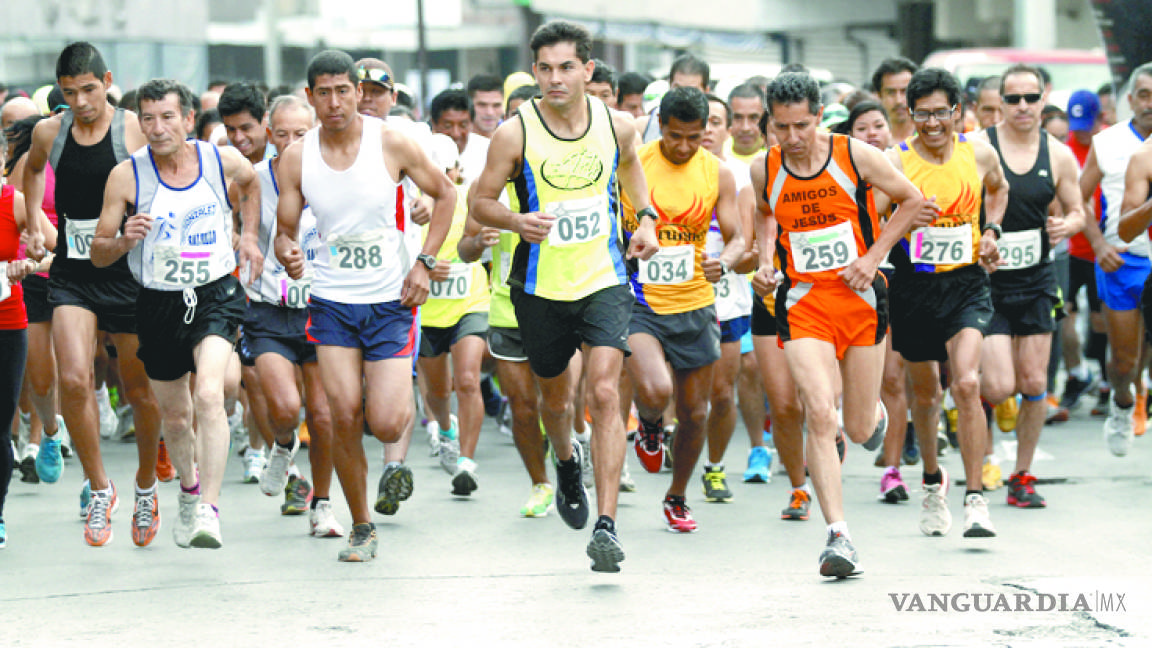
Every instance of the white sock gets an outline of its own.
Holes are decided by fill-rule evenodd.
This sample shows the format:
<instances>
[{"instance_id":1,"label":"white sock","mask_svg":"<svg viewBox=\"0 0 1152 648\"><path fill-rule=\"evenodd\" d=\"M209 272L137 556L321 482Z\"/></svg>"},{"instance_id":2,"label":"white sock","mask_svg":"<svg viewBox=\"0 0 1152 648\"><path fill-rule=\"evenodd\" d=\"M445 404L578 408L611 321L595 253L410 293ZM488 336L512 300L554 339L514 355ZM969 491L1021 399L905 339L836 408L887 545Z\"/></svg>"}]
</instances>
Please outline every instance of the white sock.
<instances>
[{"instance_id":1,"label":"white sock","mask_svg":"<svg viewBox=\"0 0 1152 648\"><path fill-rule=\"evenodd\" d=\"M835 533L839 533L849 540L851 540L846 521L839 521L828 525L827 529L830 535Z\"/></svg>"},{"instance_id":2,"label":"white sock","mask_svg":"<svg viewBox=\"0 0 1152 648\"><path fill-rule=\"evenodd\" d=\"M135 487L135 492L137 496L142 496L149 495L155 493L156 489L157 482L155 480L151 487L145 489L141 489L137 484Z\"/></svg>"},{"instance_id":3,"label":"white sock","mask_svg":"<svg viewBox=\"0 0 1152 648\"><path fill-rule=\"evenodd\" d=\"M291 463L288 469L288 474L290 478L292 477L299 478L301 477L301 473L295 463Z\"/></svg>"}]
</instances>

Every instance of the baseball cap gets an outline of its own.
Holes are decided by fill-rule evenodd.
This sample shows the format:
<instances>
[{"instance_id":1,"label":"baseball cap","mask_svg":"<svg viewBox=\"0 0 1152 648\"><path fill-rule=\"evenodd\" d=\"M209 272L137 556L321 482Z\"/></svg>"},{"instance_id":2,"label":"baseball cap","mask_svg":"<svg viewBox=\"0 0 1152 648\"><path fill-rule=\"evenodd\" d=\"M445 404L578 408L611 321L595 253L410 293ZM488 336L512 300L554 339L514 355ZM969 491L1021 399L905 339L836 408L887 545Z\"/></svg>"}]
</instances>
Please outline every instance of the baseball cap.
<instances>
[{"instance_id":1,"label":"baseball cap","mask_svg":"<svg viewBox=\"0 0 1152 648\"><path fill-rule=\"evenodd\" d=\"M660 79L652 82L646 87L642 96L643 108L646 113L651 113L660 103L664 94L668 92L670 86L667 80Z\"/></svg>"},{"instance_id":2,"label":"baseball cap","mask_svg":"<svg viewBox=\"0 0 1152 648\"><path fill-rule=\"evenodd\" d=\"M525 72L518 71L512 73L505 79L503 87L504 102L507 103L507 99L514 91L520 87L528 85L534 85L536 82L533 76Z\"/></svg>"},{"instance_id":3,"label":"baseball cap","mask_svg":"<svg viewBox=\"0 0 1152 648\"><path fill-rule=\"evenodd\" d=\"M834 103L825 107L820 125L820 129L829 130L848 119L849 113L848 109L840 103Z\"/></svg>"},{"instance_id":4,"label":"baseball cap","mask_svg":"<svg viewBox=\"0 0 1152 648\"><path fill-rule=\"evenodd\" d=\"M1074 131L1090 131L1094 128L1096 120L1101 108L1098 97L1093 91L1084 89L1073 92L1069 98L1067 109L1067 114L1069 118L1069 130Z\"/></svg>"},{"instance_id":5,"label":"baseball cap","mask_svg":"<svg viewBox=\"0 0 1152 648\"><path fill-rule=\"evenodd\" d=\"M384 62L378 59L372 58L363 58L355 62L358 78L363 83L375 83L387 89L393 89L395 80L391 68Z\"/></svg>"}]
</instances>

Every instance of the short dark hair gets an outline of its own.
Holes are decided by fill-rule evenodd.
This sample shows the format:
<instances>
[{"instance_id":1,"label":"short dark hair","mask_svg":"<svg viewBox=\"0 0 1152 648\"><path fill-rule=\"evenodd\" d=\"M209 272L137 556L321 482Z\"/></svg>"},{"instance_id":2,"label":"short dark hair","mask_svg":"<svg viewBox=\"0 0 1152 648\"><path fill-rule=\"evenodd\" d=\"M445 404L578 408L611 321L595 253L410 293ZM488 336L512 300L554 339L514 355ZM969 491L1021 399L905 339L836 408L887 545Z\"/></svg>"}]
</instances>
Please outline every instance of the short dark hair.
<instances>
[{"instance_id":1,"label":"short dark hair","mask_svg":"<svg viewBox=\"0 0 1152 648\"><path fill-rule=\"evenodd\" d=\"M914 73L908 85L906 93L909 110L914 109L917 101L928 96L937 91L942 91L946 94L947 100L950 106L960 105L961 95L959 83L953 74L941 68L923 68Z\"/></svg>"},{"instance_id":2,"label":"short dark hair","mask_svg":"<svg viewBox=\"0 0 1152 648\"><path fill-rule=\"evenodd\" d=\"M493 74L482 73L473 76L467 83L466 90L469 97L474 97L476 92L485 92L498 91L503 93L503 83L501 79Z\"/></svg>"},{"instance_id":3,"label":"short dark hair","mask_svg":"<svg viewBox=\"0 0 1152 648\"><path fill-rule=\"evenodd\" d=\"M820 90L819 85L811 76L805 73L788 72L777 76L767 87L767 113L770 114L776 105L784 106L797 103L808 102L809 112L813 115L818 114L821 106Z\"/></svg>"},{"instance_id":4,"label":"short dark hair","mask_svg":"<svg viewBox=\"0 0 1152 648\"><path fill-rule=\"evenodd\" d=\"M904 57L892 57L883 60L874 72L871 79L872 87L873 91L878 94L882 92L882 87L883 77L900 73L905 71L914 74L919 70L919 66L912 61Z\"/></svg>"},{"instance_id":5,"label":"short dark hair","mask_svg":"<svg viewBox=\"0 0 1152 648\"><path fill-rule=\"evenodd\" d=\"M238 82L227 85L219 98L217 109L222 119L247 111L257 123L262 121L266 110L266 100L264 94L252 83Z\"/></svg>"},{"instance_id":6,"label":"short dark hair","mask_svg":"<svg viewBox=\"0 0 1152 648\"><path fill-rule=\"evenodd\" d=\"M1003 76L994 75L984 78L977 86L975 99L977 103L979 102L980 94L988 90L993 90L1000 94L1003 92ZM1006 72L1004 76L1007 76L1008 72Z\"/></svg>"},{"instance_id":7,"label":"short dark hair","mask_svg":"<svg viewBox=\"0 0 1152 648\"><path fill-rule=\"evenodd\" d=\"M881 114L886 122L890 120L883 107L878 101L870 100L864 100L856 103L850 111L847 119L833 127L832 131L841 134L850 135L854 126L855 122L859 120L861 116L870 112L877 111Z\"/></svg>"},{"instance_id":8,"label":"short dark hair","mask_svg":"<svg viewBox=\"0 0 1152 648\"><path fill-rule=\"evenodd\" d=\"M863 89L856 89L842 97L840 103L851 111L853 107L859 103L866 101L879 101L875 94Z\"/></svg>"},{"instance_id":9,"label":"short dark hair","mask_svg":"<svg viewBox=\"0 0 1152 648\"><path fill-rule=\"evenodd\" d=\"M77 41L66 46L58 57L56 65L56 79L58 80L64 77L77 77L90 72L95 78L101 78L107 73L108 69L100 53L92 44L85 41Z\"/></svg>"},{"instance_id":10,"label":"short dark hair","mask_svg":"<svg viewBox=\"0 0 1152 648\"><path fill-rule=\"evenodd\" d=\"M448 89L439 93L432 99L429 110L430 114L430 121L433 125L438 122L445 111L451 110L464 111L468 112L470 118L474 118L474 108L471 100L466 92L461 89Z\"/></svg>"},{"instance_id":11,"label":"short dark hair","mask_svg":"<svg viewBox=\"0 0 1152 648\"><path fill-rule=\"evenodd\" d=\"M583 63L587 63L591 57L592 40L588 30L578 24L562 20L554 20L540 26L531 37L529 45L535 61L541 48L551 46L563 42L571 42L575 47L577 56Z\"/></svg>"},{"instance_id":12,"label":"short dark hair","mask_svg":"<svg viewBox=\"0 0 1152 648\"><path fill-rule=\"evenodd\" d=\"M590 82L595 83L607 83L614 94L618 91L618 79L616 69L611 65L600 59L593 59L594 63L594 70Z\"/></svg>"},{"instance_id":13,"label":"short dark hair","mask_svg":"<svg viewBox=\"0 0 1152 648\"><path fill-rule=\"evenodd\" d=\"M709 112L708 101L704 92L694 87L679 87L671 89L661 97L659 114L661 126L669 125L671 117L685 123L700 122L702 125L706 125Z\"/></svg>"},{"instance_id":14,"label":"short dark hair","mask_svg":"<svg viewBox=\"0 0 1152 648\"><path fill-rule=\"evenodd\" d=\"M790 73L810 74L810 69L802 63L794 62L784 65L780 70L779 74Z\"/></svg>"},{"instance_id":15,"label":"short dark hair","mask_svg":"<svg viewBox=\"0 0 1152 648\"><path fill-rule=\"evenodd\" d=\"M197 139L203 139L203 132L207 126L222 123L222 119L219 113L215 108L202 112L197 116L195 124L195 135Z\"/></svg>"},{"instance_id":16,"label":"short dark hair","mask_svg":"<svg viewBox=\"0 0 1152 648\"><path fill-rule=\"evenodd\" d=\"M1098 97L1106 95L1110 97L1113 93L1113 82L1106 82L1099 87L1096 92Z\"/></svg>"},{"instance_id":17,"label":"short dark hair","mask_svg":"<svg viewBox=\"0 0 1152 648\"><path fill-rule=\"evenodd\" d=\"M1045 81L1043 76L1037 67L1023 63L1016 63L1005 70L999 78L999 92L1003 95L1005 88L1005 81L1008 76L1016 74L1031 74L1037 79L1040 92L1044 92L1045 86ZM985 89L982 83L980 89Z\"/></svg>"},{"instance_id":18,"label":"short dark hair","mask_svg":"<svg viewBox=\"0 0 1152 648\"><path fill-rule=\"evenodd\" d=\"M134 112L138 111L137 94L137 89L131 89L124 92L120 99L119 106L123 108Z\"/></svg>"},{"instance_id":19,"label":"short dark hair","mask_svg":"<svg viewBox=\"0 0 1152 648\"><path fill-rule=\"evenodd\" d=\"M518 99L524 101L528 101L540 94L540 89L538 85L532 84L518 87L510 93L505 104L505 114L509 112L508 108L514 99Z\"/></svg>"},{"instance_id":20,"label":"short dark hair","mask_svg":"<svg viewBox=\"0 0 1152 648\"><path fill-rule=\"evenodd\" d=\"M1135 79L1139 76L1143 76L1152 77L1152 61L1142 64L1133 70L1129 77L1128 82L1129 90Z\"/></svg>"},{"instance_id":21,"label":"short dark hair","mask_svg":"<svg viewBox=\"0 0 1152 648\"><path fill-rule=\"evenodd\" d=\"M709 103L718 103L724 107L726 115L726 126L731 128L733 117L732 110L728 102L716 95L711 93L706 94L706 98Z\"/></svg>"},{"instance_id":22,"label":"short dark hair","mask_svg":"<svg viewBox=\"0 0 1152 648\"><path fill-rule=\"evenodd\" d=\"M751 98L758 99L763 108L765 100L765 94L758 85L746 82L735 87L729 93L727 101L730 104L735 98Z\"/></svg>"},{"instance_id":23,"label":"short dark hair","mask_svg":"<svg viewBox=\"0 0 1152 648\"><path fill-rule=\"evenodd\" d=\"M315 55L308 63L306 75L309 90L314 88L317 78L322 75L346 75L353 84L358 84L358 77L353 59L345 52L338 50L325 50Z\"/></svg>"},{"instance_id":24,"label":"short dark hair","mask_svg":"<svg viewBox=\"0 0 1152 648\"><path fill-rule=\"evenodd\" d=\"M674 61L671 66L668 79L670 83L676 74L689 75L697 75L702 77L702 83L705 89L710 86L710 68L707 62L701 58L689 53L678 56Z\"/></svg>"},{"instance_id":25,"label":"short dark hair","mask_svg":"<svg viewBox=\"0 0 1152 648\"><path fill-rule=\"evenodd\" d=\"M37 123L47 117L38 113L14 122L6 129L0 130L0 139L6 138L7 142L0 144L0 158L7 152L7 144L11 142L12 148L11 154L5 163L4 175L10 174L18 161L31 148L32 140L32 133Z\"/></svg>"},{"instance_id":26,"label":"short dark hair","mask_svg":"<svg viewBox=\"0 0 1152 648\"><path fill-rule=\"evenodd\" d=\"M170 94L175 94L178 99L182 116L194 111L193 94L185 84L172 79L153 79L140 86L137 90L137 106L144 101L161 101Z\"/></svg>"},{"instance_id":27,"label":"short dark hair","mask_svg":"<svg viewBox=\"0 0 1152 648\"><path fill-rule=\"evenodd\" d=\"M618 101L622 102L625 96L639 94L643 94L648 84L651 83L651 79L646 75L635 72L625 72L619 76L617 83L617 95Z\"/></svg>"}]
</instances>

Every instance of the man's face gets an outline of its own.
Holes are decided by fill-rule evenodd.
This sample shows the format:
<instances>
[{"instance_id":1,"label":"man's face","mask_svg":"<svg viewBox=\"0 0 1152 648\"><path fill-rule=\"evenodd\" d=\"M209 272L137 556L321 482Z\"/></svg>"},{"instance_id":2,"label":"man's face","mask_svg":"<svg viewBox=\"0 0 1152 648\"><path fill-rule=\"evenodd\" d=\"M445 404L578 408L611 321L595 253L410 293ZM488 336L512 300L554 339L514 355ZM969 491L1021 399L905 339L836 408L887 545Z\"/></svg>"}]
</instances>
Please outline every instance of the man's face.
<instances>
[{"instance_id":1,"label":"man's face","mask_svg":"<svg viewBox=\"0 0 1152 648\"><path fill-rule=\"evenodd\" d=\"M503 109L503 96L500 90L492 91L477 91L472 95L475 117L472 126L474 131L486 137L491 137L501 120Z\"/></svg>"},{"instance_id":2,"label":"man's face","mask_svg":"<svg viewBox=\"0 0 1152 648\"><path fill-rule=\"evenodd\" d=\"M631 94L622 96L622 102L618 103L618 109L631 114L637 118L645 116L645 112L643 108L643 93Z\"/></svg>"},{"instance_id":3,"label":"man's face","mask_svg":"<svg viewBox=\"0 0 1152 648\"><path fill-rule=\"evenodd\" d=\"M394 89L375 82L363 81L360 83L361 97L357 106L357 111L363 114L383 119L387 117L395 103L395 94Z\"/></svg>"},{"instance_id":4,"label":"man's face","mask_svg":"<svg viewBox=\"0 0 1152 648\"><path fill-rule=\"evenodd\" d=\"M468 111L448 109L442 112L438 120L431 125L433 132L448 135L457 145L459 152L463 152L466 146L471 128L471 119Z\"/></svg>"},{"instance_id":5,"label":"man's face","mask_svg":"<svg viewBox=\"0 0 1152 648\"><path fill-rule=\"evenodd\" d=\"M144 100L139 102L139 120L141 128L154 154L161 157L171 155L178 151L194 127L193 114L191 110L182 114L178 96L175 92L166 94L160 101Z\"/></svg>"},{"instance_id":6,"label":"man's face","mask_svg":"<svg viewBox=\"0 0 1152 648\"><path fill-rule=\"evenodd\" d=\"M1044 130L1057 139L1062 142L1067 141L1070 130L1070 124L1068 120L1056 117L1049 120L1044 126Z\"/></svg>"},{"instance_id":7,"label":"man's face","mask_svg":"<svg viewBox=\"0 0 1152 648\"><path fill-rule=\"evenodd\" d=\"M735 97L731 100L732 120L730 132L733 139L733 150L740 155L749 155L760 149L763 144L759 128L759 122L764 112L763 104L757 97Z\"/></svg>"},{"instance_id":8,"label":"man's face","mask_svg":"<svg viewBox=\"0 0 1152 648\"><path fill-rule=\"evenodd\" d=\"M222 118L229 142L241 152L249 161L258 162L263 158L267 141L266 130L263 124L255 119L246 109L242 111Z\"/></svg>"},{"instance_id":9,"label":"man's face","mask_svg":"<svg viewBox=\"0 0 1152 648\"><path fill-rule=\"evenodd\" d=\"M1003 118L1001 100L999 91L995 89L989 88L980 91L976 106L976 114L979 127L983 129L987 129L1000 122Z\"/></svg>"},{"instance_id":10,"label":"man's face","mask_svg":"<svg viewBox=\"0 0 1152 648\"><path fill-rule=\"evenodd\" d=\"M897 73L882 76L881 81L880 96L881 102L889 116L891 122L901 124L906 123L909 117L906 95L906 90L912 76L912 72L902 71Z\"/></svg>"},{"instance_id":11,"label":"man's face","mask_svg":"<svg viewBox=\"0 0 1152 648\"><path fill-rule=\"evenodd\" d=\"M670 117L667 123L662 125L660 145L661 152L668 161L677 165L686 163L695 155L702 143L705 131L705 121L683 122L674 117Z\"/></svg>"},{"instance_id":12,"label":"man's face","mask_svg":"<svg viewBox=\"0 0 1152 648\"><path fill-rule=\"evenodd\" d=\"M952 139L955 128L955 123L959 116L959 108L949 103L946 93L942 90L938 90L925 97L918 99L911 112L913 121L918 135L927 148L934 149L944 146Z\"/></svg>"},{"instance_id":13,"label":"man's face","mask_svg":"<svg viewBox=\"0 0 1152 648\"><path fill-rule=\"evenodd\" d=\"M686 74L678 72L672 76L669 83L670 88L685 87L695 87L704 92L708 91L704 84L704 76L697 74Z\"/></svg>"},{"instance_id":14,"label":"man's face","mask_svg":"<svg viewBox=\"0 0 1152 648\"><path fill-rule=\"evenodd\" d=\"M73 77L65 76L58 79L65 101L71 109L74 119L84 124L91 124L97 121L103 112L107 103L107 91L111 84L112 78L111 72L106 72L103 78L98 78L91 73L86 73Z\"/></svg>"},{"instance_id":15,"label":"man's face","mask_svg":"<svg viewBox=\"0 0 1152 648\"><path fill-rule=\"evenodd\" d=\"M702 142L702 146L717 156L721 156L725 142L729 136L728 123L728 112L725 106L719 102L709 101L709 114Z\"/></svg>"},{"instance_id":16,"label":"man's face","mask_svg":"<svg viewBox=\"0 0 1152 648\"><path fill-rule=\"evenodd\" d=\"M1152 77L1142 74L1135 77L1128 98L1133 115L1133 120L1138 129L1147 134L1152 132Z\"/></svg>"},{"instance_id":17,"label":"man's face","mask_svg":"<svg viewBox=\"0 0 1152 648\"><path fill-rule=\"evenodd\" d=\"M332 131L342 131L354 123L357 107L362 95L359 86L346 74L322 74L317 77L313 87L307 89L308 100L316 112L317 118L322 127Z\"/></svg>"},{"instance_id":18,"label":"man's face","mask_svg":"<svg viewBox=\"0 0 1152 648\"><path fill-rule=\"evenodd\" d=\"M1009 75L1004 79L1003 106L1003 115L1005 123L1009 126L1021 132L1030 132L1039 128L1043 106L1046 104L1046 96L1039 81L1036 76L1030 73L1018 73ZM1038 98L1034 103L1027 102L1027 98Z\"/></svg>"},{"instance_id":19,"label":"man's face","mask_svg":"<svg viewBox=\"0 0 1152 648\"><path fill-rule=\"evenodd\" d=\"M804 101L790 104L775 104L769 119L770 131L775 137L783 154L793 159L800 159L807 156L814 145L817 127L822 117L823 110L822 106L815 115L811 113L809 103Z\"/></svg>"},{"instance_id":20,"label":"man's face","mask_svg":"<svg viewBox=\"0 0 1152 648\"><path fill-rule=\"evenodd\" d=\"M287 106L279 109L270 120L268 131L268 138L277 149L282 152L292 143L304 137L305 133L313 126L313 120L311 112L300 106Z\"/></svg>"},{"instance_id":21,"label":"man's face","mask_svg":"<svg viewBox=\"0 0 1152 648\"><path fill-rule=\"evenodd\" d=\"M1116 124L1116 112L1115 101L1112 94L1099 95L1100 109L1098 120L1104 127L1110 126Z\"/></svg>"},{"instance_id":22,"label":"man's face","mask_svg":"<svg viewBox=\"0 0 1152 648\"><path fill-rule=\"evenodd\" d=\"M588 82L585 89L586 94L596 97L600 99L611 108L617 109L617 100L615 92L609 83L603 82Z\"/></svg>"},{"instance_id":23,"label":"man's face","mask_svg":"<svg viewBox=\"0 0 1152 648\"><path fill-rule=\"evenodd\" d=\"M533 65L533 72L538 85L541 89L543 102L554 108L561 109L566 108L578 99L582 100L586 85L590 80L594 65L592 61L582 62L577 55L575 44L563 41L553 45L542 47L538 50L536 61Z\"/></svg>"}]
</instances>

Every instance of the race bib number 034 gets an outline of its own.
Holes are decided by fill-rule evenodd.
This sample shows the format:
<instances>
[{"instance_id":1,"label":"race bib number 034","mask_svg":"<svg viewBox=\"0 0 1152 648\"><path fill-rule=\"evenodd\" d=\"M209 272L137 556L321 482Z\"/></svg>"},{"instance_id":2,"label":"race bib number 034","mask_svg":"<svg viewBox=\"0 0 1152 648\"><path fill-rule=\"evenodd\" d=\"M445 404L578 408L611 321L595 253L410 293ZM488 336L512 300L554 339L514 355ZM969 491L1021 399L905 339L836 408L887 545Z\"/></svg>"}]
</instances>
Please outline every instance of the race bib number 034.
<instances>
[{"instance_id":1,"label":"race bib number 034","mask_svg":"<svg viewBox=\"0 0 1152 648\"><path fill-rule=\"evenodd\" d=\"M673 285L687 282L694 276L695 264L695 245L682 245L678 246L663 247L648 260L639 260L639 279L641 283L652 285Z\"/></svg>"},{"instance_id":2,"label":"race bib number 034","mask_svg":"<svg viewBox=\"0 0 1152 648\"><path fill-rule=\"evenodd\" d=\"M845 222L815 231L788 233L793 252L793 261L798 272L809 273L840 269L847 266L858 258L857 246L851 222Z\"/></svg>"},{"instance_id":3,"label":"race bib number 034","mask_svg":"<svg viewBox=\"0 0 1152 648\"><path fill-rule=\"evenodd\" d=\"M967 225L959 227L930 227L918 229L911 234L911 259L914 264L947 265L969 263L973 262L973 241L971 228Z\"/></svg>"},{"instance_id":4,"label":"race bib number 034","mask_svg":"<svg viewBox=\"0 0 1152 648\"><path fill-rule=\"evenodd\" d=\"M585 198L562 201L545 205L545 212L556 218L549 233L548 241L551 246L564 246L588 242L608 235L607 212L607 195L598 195Z\"/></svg>"}]
</instances>

